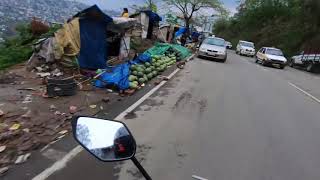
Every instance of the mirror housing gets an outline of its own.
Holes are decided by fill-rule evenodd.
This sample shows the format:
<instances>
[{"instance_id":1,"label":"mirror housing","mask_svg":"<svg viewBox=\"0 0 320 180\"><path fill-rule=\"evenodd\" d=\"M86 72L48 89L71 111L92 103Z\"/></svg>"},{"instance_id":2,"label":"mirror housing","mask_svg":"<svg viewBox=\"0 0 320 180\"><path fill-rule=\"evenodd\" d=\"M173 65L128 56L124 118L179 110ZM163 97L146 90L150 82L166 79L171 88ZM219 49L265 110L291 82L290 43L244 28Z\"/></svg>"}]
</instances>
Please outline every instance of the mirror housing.
<instances>
[{"instance_id":1,"label":"mirror housing","mask_svg":"<svg viewBox=\"0 0 320 180\"><path fill-rule=\"evenodd\" d=\"M74 137L79 144L90 153L98 159L105 162L109 162L122 161L127 160L133 158L136 152L136 143L131 133L125 124L122 122L111 120L105 120L91 117L80 116L72 118L72 125L73 133Z\"/></svg>"}]
</instances>

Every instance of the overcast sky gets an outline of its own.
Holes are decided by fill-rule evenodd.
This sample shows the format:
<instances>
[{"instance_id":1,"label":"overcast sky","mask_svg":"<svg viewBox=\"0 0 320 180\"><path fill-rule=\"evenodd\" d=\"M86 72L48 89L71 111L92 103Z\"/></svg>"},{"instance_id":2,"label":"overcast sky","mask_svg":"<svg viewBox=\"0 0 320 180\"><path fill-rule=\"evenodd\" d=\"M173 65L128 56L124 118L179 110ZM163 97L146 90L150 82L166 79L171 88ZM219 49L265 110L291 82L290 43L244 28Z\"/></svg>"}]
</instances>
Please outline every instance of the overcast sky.
<instances>
[{"instance_id":1,"label":"overcast sky","mask_svg":"<svg viewBox=\"0 0 320 180\"><path fill-rule=\"evenodd\" d=\"M76 0L79 1L84 2L88 4L96 4L103 9L109 9L120 10L125 7L129 7L135 4L141 4L145 1L143 0ZM221 0L224 4L227 9L233 14L236 10L237 4L238 6L237 0Z\"/></svg>"}]
</instances>

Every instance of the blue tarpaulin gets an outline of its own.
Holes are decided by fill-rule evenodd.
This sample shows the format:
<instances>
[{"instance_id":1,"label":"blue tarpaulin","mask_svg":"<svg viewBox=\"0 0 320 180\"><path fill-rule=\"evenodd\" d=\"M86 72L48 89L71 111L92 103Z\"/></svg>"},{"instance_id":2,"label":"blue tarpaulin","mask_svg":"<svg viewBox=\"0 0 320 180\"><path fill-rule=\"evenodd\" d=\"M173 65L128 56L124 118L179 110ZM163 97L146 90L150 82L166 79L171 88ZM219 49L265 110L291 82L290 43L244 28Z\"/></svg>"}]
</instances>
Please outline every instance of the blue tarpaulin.
<instances>
[{"instance_id":1,"label":"blue tarpaulin","mask_svg":"<svg viewBox=\"0 0 320 180\"><path fill-rule=\"evenodd\" d=\"M122 64L115 66L117 67L109 68L108 67L107 72L103 73L98 80L95 81L95 86L101 88L103 88L109 85L113 85L117 86L120 90L124 90L129 88L129 78L128 80L130 73L130 64L128 63L124 63L126 64Z\"/></svg>"},{"instance_id":2,"label":"blue tarpaulin","mask_svg":"<svg viewBox=\"0 0 320 180\"><path fill-rule=\"evenodd\" d=\"M185 27L180 27L179 29L175 34L175 38L179 37L180 36L186 32L187 30L187 28Z\"/></svg>"},{"instance_id":3,"label":"blue tarpaulin","mask_svg":"<svg viewBox=\"0 0 320 180\"><path fill-rule=\"evenodd\" d=\"M80 67L86 69L106 69L107 49L106 37L107 39L106 31L107 23L112 22L112 18L103 13L99 8L95 5L77 14L76 16L80 17L80 35L81 45L80 52L78 60Z\"/></svg>"},{"instance_id":4,"label":"blue tarpaulin","mask_svg":"<svg viewBox=\"0 0 320 180\"><path fill-rule=\"evenodd\" d=\"M134 63L142 63L149 62L153 59L152 58L149 54L145 53L144 54L140 54L135 60L134 58Z\"/></svg>"},{"instance_id":5,"label":"blue tarpaulin","mask_svg":"<svg viewBox=\"0 0 320 180\"><path fill-rule=\"evenodd\" d=\"M146 10L141 12L144 12L149 16L149 20L153 22L158 21L162 21L162 19L158 14L153 12L150 10Z\"/></svg>"}]
</instances>

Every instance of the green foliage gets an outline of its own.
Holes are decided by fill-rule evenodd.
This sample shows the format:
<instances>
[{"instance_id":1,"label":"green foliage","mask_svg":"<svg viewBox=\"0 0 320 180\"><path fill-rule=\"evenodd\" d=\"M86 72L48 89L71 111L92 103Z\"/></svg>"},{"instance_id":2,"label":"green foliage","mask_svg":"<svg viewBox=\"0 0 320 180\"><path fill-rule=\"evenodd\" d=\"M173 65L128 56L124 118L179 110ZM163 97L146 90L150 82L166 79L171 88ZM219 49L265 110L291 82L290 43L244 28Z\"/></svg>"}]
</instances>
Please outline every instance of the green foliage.
<instances>
[{"instance_id":1,"label":"green foliage","mask_svg":"<svg viewBox=\"0 0 320 180\"><path fill-rule=\"evenodd\" d=\"M201 10L208 8L214 9L220 12L220 14L226 14L227 11L224 9L220 1L218 0L164 0L165 3L169 6L173 7L179 11L183 16L185 22L185 26L188 28L189 28L190 22L192 19L195 13Z\"/></svg>"},{"instance_id":2,"label":"green foliage","mask_svg":"<svg viewBox=\"0 0 320 180\"><path fill-rule=\"evenodd\" d=\"M231 41L234 45L239 39L253 41L258 47L265 46L274 46L282 49L286 55L291 56L304 48L310 46L310 41L319 35L320 28L320 24L319 20L320 16L320 0L247 0L239 6L239 12L231 18L223 18L218 20L215 24L214 29L214 33L219 36ZM314 44L320 44L320 42L315 42Z\"/></svg>"},{"instance_id":3,"label":"green foliage","mask_svg":"<svg viewBox=\"0 0 320 180\"><path fill-rule=\"evenodd\" d=\"M169 13L168 13L166 17L166 20L169 24L174 25L178 24L178 18L175 16Z\"/></svg>"},{"instance_id":4,"label":"green foliage","mask_svg":"<svg viewBox=\"0 0 320 180\"><path fill-rule=\"evenodd\" d=\"M50 28L49 32L38 37L33 36L31 32L31 28L30 24L28 24L22 23L24 24L20 24L15 28L18 33L16 36L8 38L5 41L1 46L0 44L0 70L25 61L29 59L33 52L32 49L32 43L37 41L38 39L53 36L54 32L55 32L62 26L58 25L55 25Z\"/></svg>"}]
</instances>

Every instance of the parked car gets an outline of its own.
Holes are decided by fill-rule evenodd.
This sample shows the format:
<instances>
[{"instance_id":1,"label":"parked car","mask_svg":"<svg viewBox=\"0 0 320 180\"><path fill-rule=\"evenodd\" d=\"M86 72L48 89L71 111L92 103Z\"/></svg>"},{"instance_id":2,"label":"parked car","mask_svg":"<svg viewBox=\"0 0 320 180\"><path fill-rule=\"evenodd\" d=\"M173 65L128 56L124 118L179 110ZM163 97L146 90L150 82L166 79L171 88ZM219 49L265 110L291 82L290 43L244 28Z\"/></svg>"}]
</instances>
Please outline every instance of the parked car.
<instances>
[{"instance_id":1,"label":"parked car","mask_svg":"<svg viewBox=\"0 0 320 180\"><path fill-rule=\"evenodd\" d=\"M226 42L226 46L228 49L232 49L233 46L232 46L231 42L227 41Z\"/></svg>"},{"instance_id":2,"label":"parked car","mask_svg":"<svg viewBox=\"0 0 320 180\"><path fill-rule=\"evenodd\" d=\"M292 57L289 63L289 66L293 67L298 66L304 67L309 72L319 71L320 69L320 50L316 51L306 51L308 52L303 51L298 55Z\"/></svg>"},{"instance_id":3,"label":"parked car","mask_svg":"<svg viewBox=\"0 0 320 180\"><path fill-rule=\"evenodd\" d=\"M253 42L246 41L240 40L237 45L236 49L236 53L240 55L244 55L254 57L256 52L255 51L255 47Z\"/></svg>"},{"instance_id":4,"label":"parked car","mask_svg":"<svg viewBox=\"0 0 320 180\"><path fill-rule=\"evenodd\" d=\"M287 63L287 59L284 57L283 52L279 49L271 47L263 47L257 52L256 59L256 63L260 63L265 66L269 65L274 66L279 66L280 69L284 69Z\"/></svg>"},{"instance_id":5,"label":"parked car","mask_svg":"<svg viewBox=\"0 0 320 180\"><path fill-rule=\"evenodd\" d=\"M223 62L225 62L227 58L227 52L225 42L225 40L221 38L213 37L209 37L204 40L199 49L198 56L199 58L204 57L212 58L220 60Z\"/></svg>"}]
</instances>

